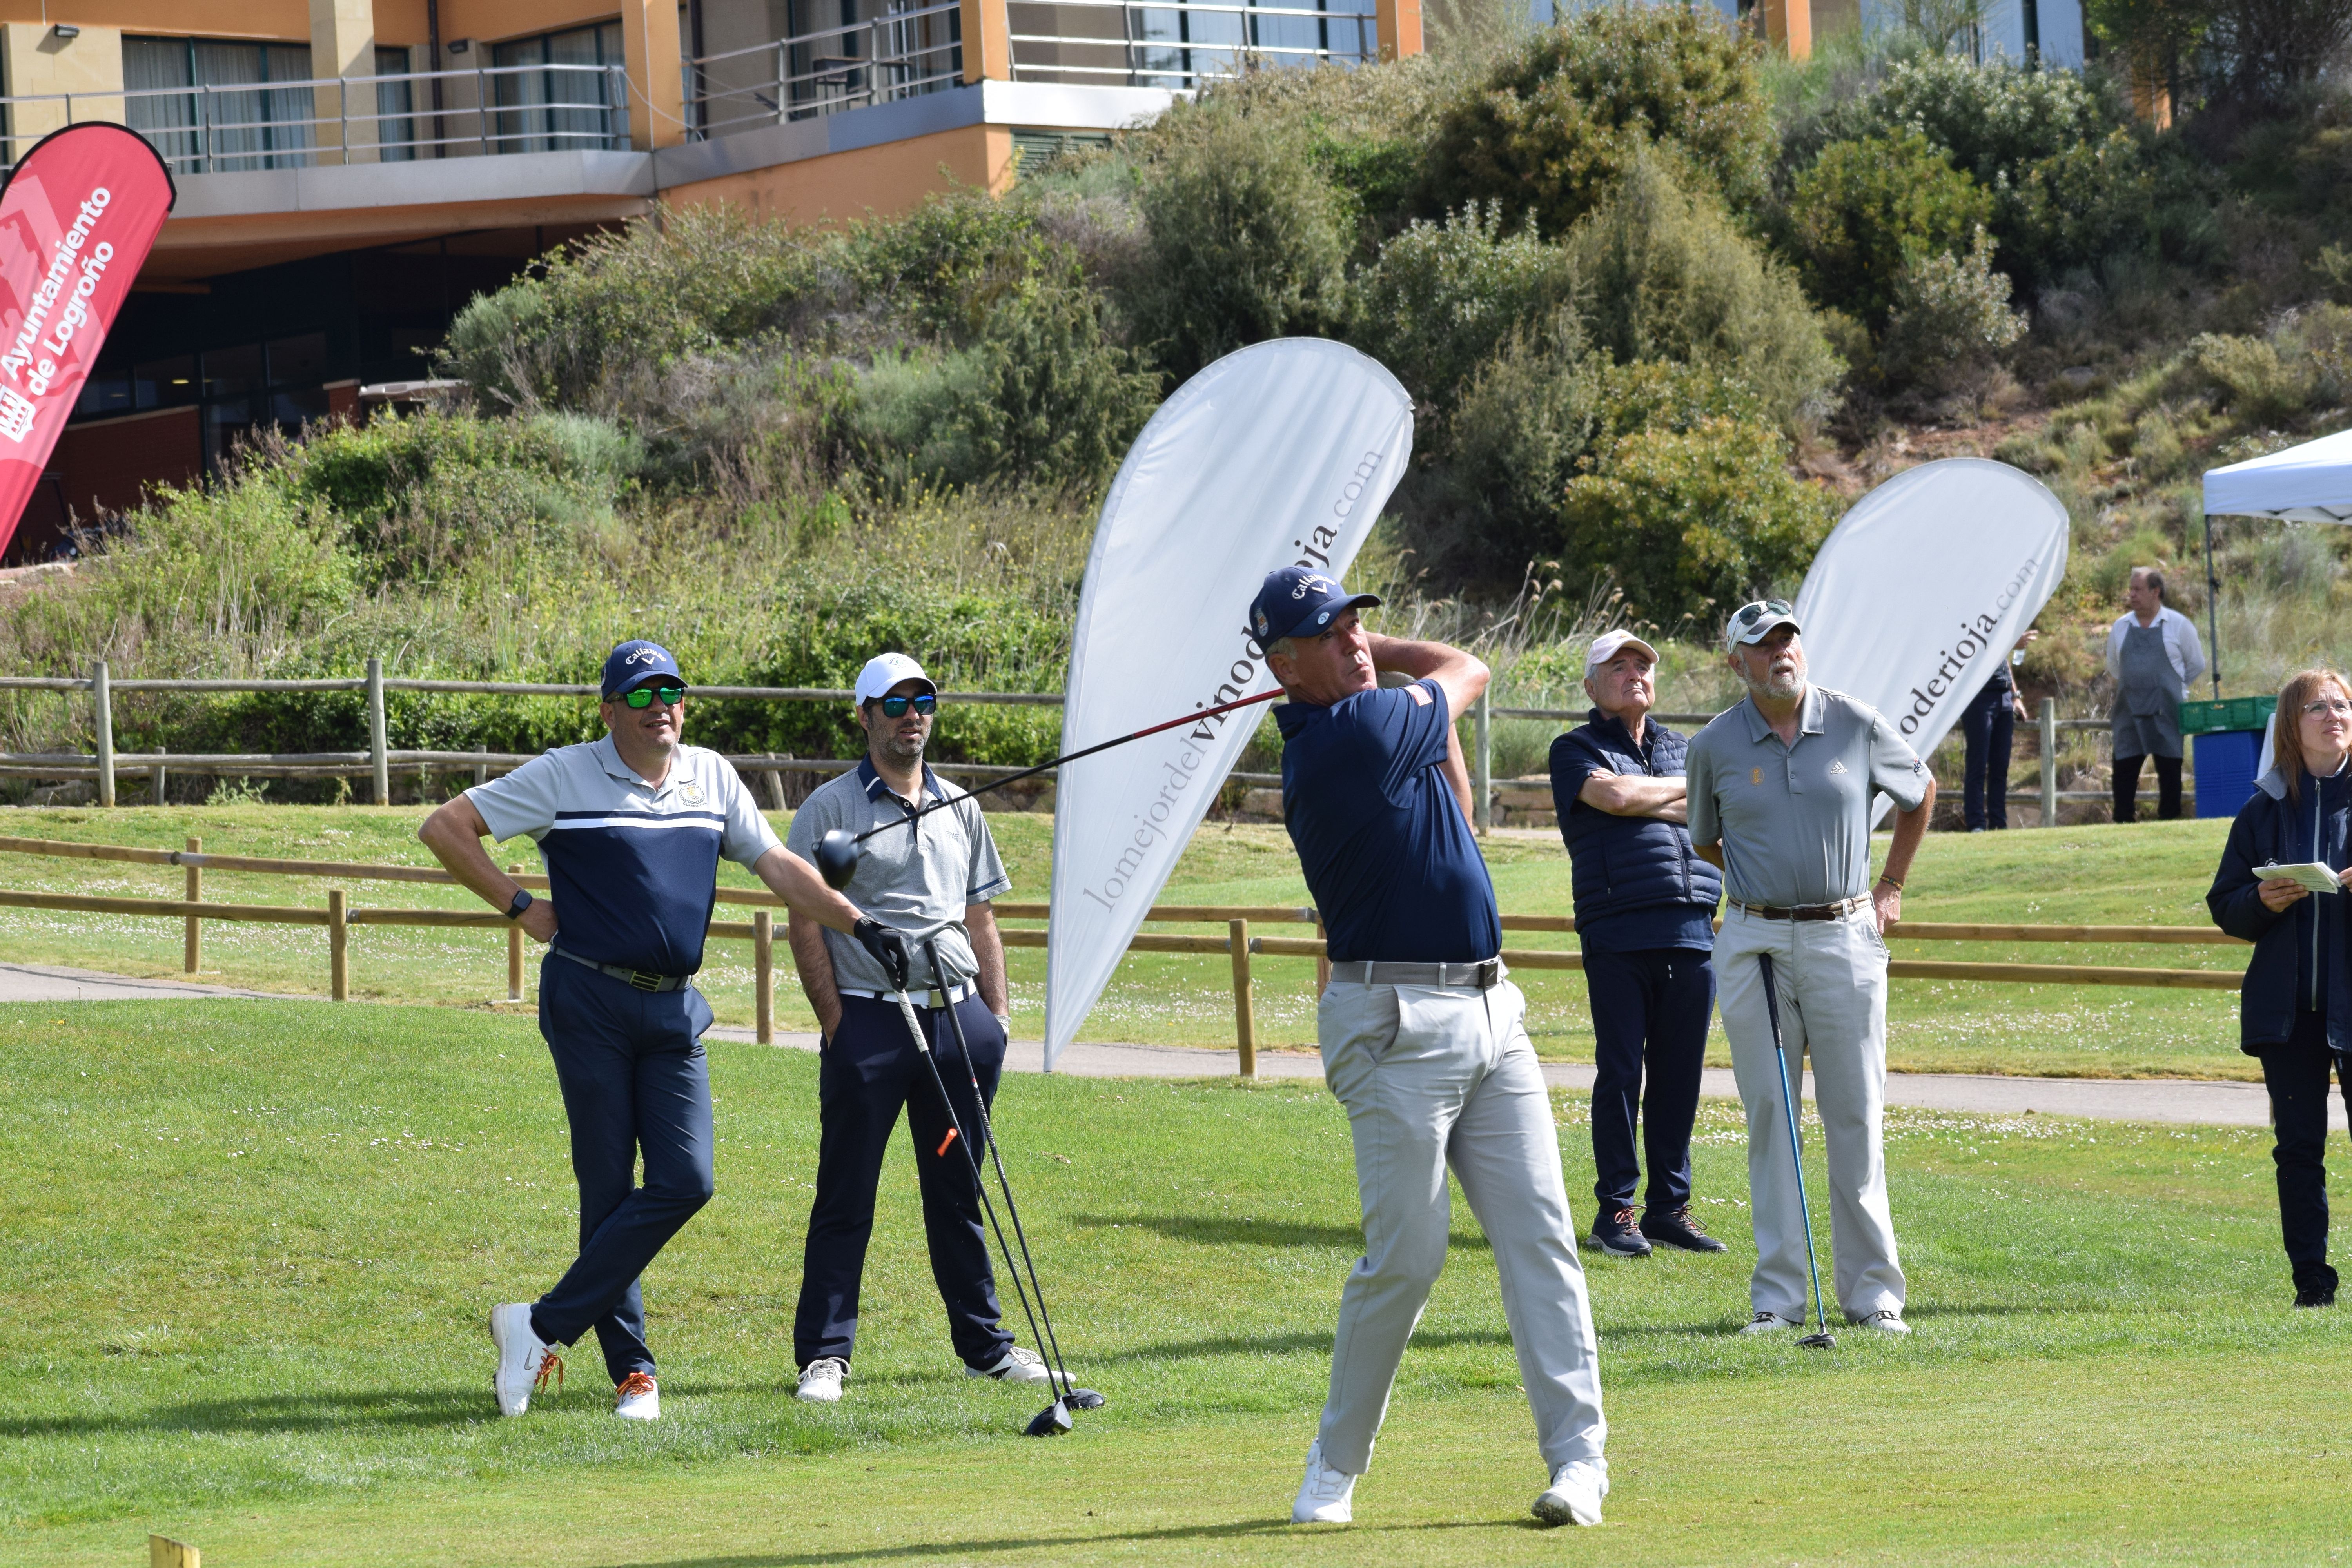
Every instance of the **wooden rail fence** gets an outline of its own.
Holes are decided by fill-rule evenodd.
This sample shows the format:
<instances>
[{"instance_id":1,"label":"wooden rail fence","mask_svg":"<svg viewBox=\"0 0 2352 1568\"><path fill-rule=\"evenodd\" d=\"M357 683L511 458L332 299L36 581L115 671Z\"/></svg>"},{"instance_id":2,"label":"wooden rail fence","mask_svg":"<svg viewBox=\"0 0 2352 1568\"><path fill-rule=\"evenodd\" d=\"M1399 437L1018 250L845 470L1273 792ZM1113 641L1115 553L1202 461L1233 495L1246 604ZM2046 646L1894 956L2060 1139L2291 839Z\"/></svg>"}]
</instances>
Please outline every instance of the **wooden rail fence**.
<instances>
[{"instance_id":1,"label":"wooden rail fence","mask_svg":"<svg viewBox=\"0 0 2352 1568\"><path fill-rule=\"evenodd\" d=\"M323 907L225 903L203 898L203 871L456 885L447 872L429 868L211 855L192 837L184 851L0 837L0 853L178 867L185 870L185 896L179 900L0 890L0 907L184 919L185 973L200 972L205 921L323 926L329 933L331 998L341 1003L350 996L349 930L355 925L503 930L507 957L508 1003L524 1001L524 933L497 911L350 907L344 889L329 889ZM1223 924L1223 934L1140 932L1129 942L1128 952L1229 956L1234 998L1236 1044L1243 1075L1255 1076L1256 1046L1251 959L1255 955L1315 959L1318 993L1329 976L1320 917L1312 906L1152 905L1149 922ZM2236 991L2242 974L2230 970L1896 959L1889 962L1891 978ZM2196 927L1901 921L1887 929L1889 940L1972 942L2136 944L2238 948L2246 944L2216 930ZM754 906L751 921L711 921L708 937L753 944L756 1038L772 1044L774 1037L775 916L782 900L765 890L719 889L719 903ZM1572 951L1505 947L1501 957L1512 969L1580 971L1581 954ZM1505 932L1571 934L1573 917L1503 914L1499 921ZM1047 930L999 925L1004 946L1040 950L1049 945ZM1001 921L1045 921L1046 903L1004 900L992 906ZM1313 938L1255 934L1253 925L1314 927ZM545 890L548 878L508 868L523 886Z\"/></svg>"}]
</instances>

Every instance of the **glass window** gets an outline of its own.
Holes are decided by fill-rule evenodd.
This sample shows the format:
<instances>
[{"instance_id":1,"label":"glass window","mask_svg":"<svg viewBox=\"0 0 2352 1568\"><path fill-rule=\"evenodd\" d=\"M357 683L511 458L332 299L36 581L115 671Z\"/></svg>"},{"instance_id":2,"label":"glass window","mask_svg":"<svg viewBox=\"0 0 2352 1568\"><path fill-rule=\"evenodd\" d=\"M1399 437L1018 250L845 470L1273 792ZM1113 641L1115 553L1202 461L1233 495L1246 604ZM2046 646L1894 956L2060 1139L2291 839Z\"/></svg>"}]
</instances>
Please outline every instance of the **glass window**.
<instances>
[{"instance_id":1,"label":"glass window","mask_svg":"<svg viewBox=\"0 0 2352 1568\"><path fill-rule=\"evenodd\" d=\"M179 172L211 172L309 166L313 141L314 100L309 85L268 89L270 83L308 83L311 72L309 45L126 37L122 41L127 123L147 136Z\"/></svg>"},{"instance_id":2,"label":"glass window","mask_svg":"<svg viewBox=\"0 0 2352 1568\"><path fill-rule=\"evenodd\" d=\"M91 376L85 384L75 407L75 418L97 417L131 411L133 406L132 379L127 372L116 371Z\"/></svg>"},{"instance_id":3,"label":"glass window","mask_svg":"<svg viewBox=\"0 0 2352 1568\"><path fill-rule=\"evenodd\" d=\"M263 353L258 343L205 352L203 356L203 395L206 401L240 395L259 389L263 381Z\"/></svg>"},{"instance_id":4,"label":"glass window","mask_svg":"<svg viewBox=\"0 0 2352 1568\"><path fill-rule=\"evenodd\" d=\"M194 403L198 395L195 359L192 354L137 363L131 373L135 405L142 409L178 406Z\"/></svg>"},{"instance_id":5,"label":"glass window","mask_svg":"<svg viewBox=\"0 0 2352 1568\"><path fill-rule=\"evenodd\" d=\"M282 391L273 394L270 402L271 417L291 435L306 423L326 418L329 410L327 396L323 388L314 386L294 391Z\"/></svg>"},{"instance_id":6,"label":"glass window","mask_svg":"<svg viewBox=\"0 0 2352 1568\"><path fill-rule=\"evenodd\" d=\"M619 148L617 110L621 101L606 68L623 64L622 31L617 22L499 44L492 50L495 103L501 111L494 119L500 153Z\"/></svg>"},{"instance_id":7,"label":"glass window","mask_svg":"<svg viewBox=\"0 0 2352 1568\"><path fill-rule=\"evenodd\" d=\"M314 384L325 380L327 370L326 336L320 331L271 341L268 346L268 366L269 384L278 386L300 384Z\"/></svg>"},{"instance_id":8,"label":"glass window","mask_svg":"<svg viewBox=\"0 0 2352 1568\"><path fill-rule=\"evenodd\" d=\"M412 116L415 107L412 82L379 80L376 86L377 140L381 162L414 161L418 154L415 126ZM410 71L408 48L380 47L375 51L375 74L380 78L403 76Z\"/></svg>"}]
</instances>

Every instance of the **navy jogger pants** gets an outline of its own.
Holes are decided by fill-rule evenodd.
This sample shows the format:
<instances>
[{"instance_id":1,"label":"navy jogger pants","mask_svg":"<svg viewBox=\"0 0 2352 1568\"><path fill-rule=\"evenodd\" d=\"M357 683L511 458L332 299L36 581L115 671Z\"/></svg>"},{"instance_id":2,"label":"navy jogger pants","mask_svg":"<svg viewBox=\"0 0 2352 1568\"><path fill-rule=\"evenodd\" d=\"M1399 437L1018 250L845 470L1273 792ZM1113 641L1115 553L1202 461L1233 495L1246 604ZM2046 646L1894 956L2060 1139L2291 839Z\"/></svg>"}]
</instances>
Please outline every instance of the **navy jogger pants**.
<instances>
[{"instance_id":1,"label":"navy jogger pants","mask_svg":"<svg viewBox=\"0 0 2352 1568\"><path fill-rule=\"evenodd\" d=\"M1637 1119L1649 1173L1645 1206L1665 1211L1688 1203L1691 1190L1689 1148L1699 1095L1706 1033L1715 1001L1716 983L1709 952L1695 949L1659 949L1622 952L1586 952L1583 961L1596 1037L1596 1075L1591 1101L1591 1134L1597 1170L1596 1199L1608 1213L1633 1206L1642 1173L1634 1150Z\"/></svg>"}]
</instances>

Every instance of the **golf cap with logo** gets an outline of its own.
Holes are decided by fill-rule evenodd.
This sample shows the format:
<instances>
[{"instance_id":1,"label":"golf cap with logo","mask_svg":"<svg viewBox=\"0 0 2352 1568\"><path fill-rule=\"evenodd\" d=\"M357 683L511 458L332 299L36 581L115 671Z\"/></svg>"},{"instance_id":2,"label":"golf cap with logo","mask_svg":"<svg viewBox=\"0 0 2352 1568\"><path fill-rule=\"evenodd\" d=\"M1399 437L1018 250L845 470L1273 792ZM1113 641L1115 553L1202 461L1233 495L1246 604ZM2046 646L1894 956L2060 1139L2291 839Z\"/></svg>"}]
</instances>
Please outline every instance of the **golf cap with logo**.
<instances>
[{"instance_id":1,"label":"golf cap with logo","mask_svg":"<svg viewBox=\"0 0 2352 1568\"><path fill-rule=\"evenodd\" d=\"M919 680L936 696L938 689L916 661L902 653L889 652L875 657L863 667L855 684L855 703L859 706L886 696L898 684L907 680Z\"/></svg>"},{"instance_id":2,"label":"golf cap with logo","mask_svg":"<svg viewBox=\"0 0 2352 1568\"><path fill-rule=\"evenodd\" d=\"M1638 648L1649 657L1653 664L1658 662L1658 655L1654 647L1630 631L1617 629L1606 632L1595 638L1589 647L1585 663L1585 673L1588 677L1613 658L1627 647Z\"/></svg>"},{"instance_id":3,"label":"golf cap with logo","mask_svg":"<svg viewBox=\"0 0 2352 1568\"><path fill-rule=\"evenodd\" d=\"M1349 593L1335 577L1303 567L1288 566L1268 573L1252 607L1246 634L1263 648L1288 636L1319 637L1345 610L1382 605L1378 595Z\"/></svg>"},{"instance_id":4,"label":"golf cap with logo","mask_svg":"<svg viewBox=\"0 0 2352 1568\"><path fill-rule=\"evenodd\" d=\"M684 679L677 664L668 650L653 642L640 639L623 642L612 650L604 665L601 691L604 699L610 700L642 684L650 677L668 677L684 685Z\"/></svg>"},{"instance_id":5,"label":"golf cap with logo","mask_svg":"<svg viewBox=\"0 0 2352 1568\"><path fill-rule=\"evenodd\" d=\"M1786 625L1801 636L1802 628L1788 601L1766 598L1745 605L1732 614L1727 623L1724 639L1727 652L1743 645L1759 642L1780 626Z\"/></svg>"}]
</instances>

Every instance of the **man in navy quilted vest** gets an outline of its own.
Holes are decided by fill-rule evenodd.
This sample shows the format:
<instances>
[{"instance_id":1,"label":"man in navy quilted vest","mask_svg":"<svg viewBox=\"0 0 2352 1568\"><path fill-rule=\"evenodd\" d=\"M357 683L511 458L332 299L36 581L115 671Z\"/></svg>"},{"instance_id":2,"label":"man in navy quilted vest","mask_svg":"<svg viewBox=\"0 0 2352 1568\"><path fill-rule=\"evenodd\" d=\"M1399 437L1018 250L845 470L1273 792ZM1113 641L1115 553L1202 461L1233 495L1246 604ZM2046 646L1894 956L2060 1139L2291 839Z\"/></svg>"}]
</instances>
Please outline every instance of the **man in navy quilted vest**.
<instances>
[{"instance_id":1,"label":"man in navy quilted vest","mask_svg":"<svg viewBox=\"0 0 2352 1568\"><path fill-rule=\"evenodd\" d=\"M1715 987L1712 921L1722 889L1720 872L1696 854L1685 825L1685 738L1647 718L1655 698L1655 651L1629 631L1612 630L1595 639L1588 650L1584 687L1595 705L1588 723L1556 739L1549 755L1559 826L1571 858L1575 916L1595 1029L1597 1069L1591 1110L1598 1205L1590 1244L1616 1257L1646 1257L1657 1244L1701 1253L1726 1250L1691 1215L1690 1145ZM1636 1154L1636 1123L1648 1168L1647 1192L1638 1220L1633 1204L1643 1171Z\"/></svg>"}]
</instances>

